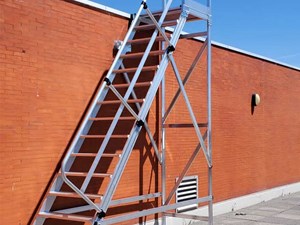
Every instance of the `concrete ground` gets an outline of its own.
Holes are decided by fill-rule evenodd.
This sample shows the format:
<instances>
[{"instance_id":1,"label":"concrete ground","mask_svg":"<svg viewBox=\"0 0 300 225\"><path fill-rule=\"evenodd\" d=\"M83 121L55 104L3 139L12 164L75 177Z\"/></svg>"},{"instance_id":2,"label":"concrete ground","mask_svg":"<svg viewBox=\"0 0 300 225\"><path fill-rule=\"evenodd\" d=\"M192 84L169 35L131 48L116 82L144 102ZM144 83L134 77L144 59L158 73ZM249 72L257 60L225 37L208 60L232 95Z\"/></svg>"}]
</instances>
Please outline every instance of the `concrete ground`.
<instances>
[{"instance_id":1,"label":"concrete ground","mask_svg":"<svg viewBox=\"0 0 300 225\"><path fill-rule=\"evenodd\" d=\"M240 210L225 214L214 217L214 225L226 225L230 224L235 225L300 225L300 192L281 197L265 202L246 208ZM196 222L191 225L207 225L207 222Z\"/></svg>"}]
</instances>

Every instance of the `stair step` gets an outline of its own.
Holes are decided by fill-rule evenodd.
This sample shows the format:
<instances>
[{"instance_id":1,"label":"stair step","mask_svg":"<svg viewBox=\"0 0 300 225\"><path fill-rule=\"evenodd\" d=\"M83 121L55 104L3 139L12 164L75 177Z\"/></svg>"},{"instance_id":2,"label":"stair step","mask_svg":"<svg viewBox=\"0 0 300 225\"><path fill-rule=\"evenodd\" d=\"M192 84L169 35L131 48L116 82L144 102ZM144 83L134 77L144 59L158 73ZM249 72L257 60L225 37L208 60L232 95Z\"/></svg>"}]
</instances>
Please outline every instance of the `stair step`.
<instances>
[{"instance_id":1,"label":"stair step","mask_svg":"<svg viewBox=\"0 0 300 225\"><path fill-rule=\"evenodd\" d=\"M80 198L82 197L77 194L78 193L72 192L66 192L54 191L50 191L50 193L49 194L53 196L64 197L76 198ZM95 194L89 194L85 193L86 196L91 199L98 199L103 197L103 195Z\"/></svg>"},{"instance_id":2,"label":"stair step","mask_svg":"<svg viewBox=\"0 0 300 225\"><path fill-rule=\"evenodd\" d=\"M109 121L114 120L115 117L98 117L96 118L89 118L89 120L94 121ZM127 116L129 117L120 117L119 120L135 120L135 117L131 116Z\"/></svg>"},{"instance_id":3,"label":"stair step","mask_svg":"<svg viewBox=\"0 0 300 225\"><path fill-rule=\"evenodd\" d=\"M123 103L119 100L108 100L106 101L98 101L98 104L102 104L100 105L107 104L119 104ZM127 103L143 103L144 101L144 99L131 99L127 100Z\"/></svg>"},{"instance_id":4,"label":"stair step","mask_svg":"<svg viewBox=\"0 0 300 225\"><path fill-rule=\"evenodd\" d=\"M170 8L167 13L167 15L169 15L175 12L179 13L180 15L181 11L181 7L172 7L174 8ZM163 12L163 10L155 10L157 11L153 11L152 14L154 16L161 16L161 15ZM142 17L149 17L148 14L144 14L142 15L140 16Z\"/></svg>"},{"instance_id":5,"label":"stair step","mask_svg":"<svg viewBox=\"0 0 300 225\"><path fill-rule=\"evenodd\" d=\"M79 137L84 138L97 138L102 139L106 137L106 135L82 135ZM128 135L112 135L109 137L114 138L128 138Z\"/></svg>"},{"instance_id":6,"label":"stair step","mask_svg":"<svg viewBox=\"0 0 300 225\"><path fill-rule=\"evenodd\" d=\"M113 70L113 73L132 73L136 72L137 68L127 68L123 69ZM158 66L145 66L142 68L142 72L149 71L153 71L157 70Z\"/></svg>"},{"instance_id":7,"label":"stair step","mask_svg":"<svg viewBox=\"0 0 300 225\"><path fill-rule=\"evenodd\" d=\"M155 24L146 24L144 25L140 25L135 27L135 30L144 30L156 28ZM177 20L173 20L171 21L163 22L161 26L162 27L172 26L177 25Z\"/></svg>"},{"instance_id":8,"label":"stair step","mask_svg":"<svg viewBox=\"0 0 300 225\"><path fill-rule=\"evenodd\" d=\"M136 83L134 87L146 87L151 85L153 83L150 81L148 82L142 82ZM130 84L126 83L124 84L114 84L112 85L116 88L128 88Z\"/></svg>"},{"instance_id":9,"label":"stair step","mask_svg":"<svg viewBox=\"0 0 300 225\"><path fill-rule=\"evenodd\" d=\"M74 157L96 157L97 153L72 153L71 156ZM121 154L114 154L104 153L103 152L102 157L110 158L117 157L121 157Z\"/></svg>"},{"instance_id":10,"label":"stair step","mask_svg":"<svg viewBox=\"0 0 300 225\"><path fill-rule=\"evenodd\" d=\"M139 53L131 53L122 55L119 57L125 59L128 58L134 58L141 57L146 53L142 52L137 52ZM157 51L153 51L149 52L149 56L154 56L161 55L165 53L165 50L155 50Z\"/></svg>"},{"instance_id":11,"label":"stair step","mask_svg":"<svg viewBox=\"0 0 300 225\"><path fill-rule=\"evenodd\" d=\"M127 43L130 44L135 44L148 43L151 39L151 37L147 38L143 38L130 40L129 39ZM156 41L163 41L165 40L163 36L157 36L155 40ZM169 34L165 34L169 37L170 39L170 35Z\"/></svg>"},{"instance_id":12,"label":"stair step","mask_svg":"<svg viewBox=\"0 0 300 225\"><path fill-rule=\"evenodd\" d=\"M88 173L86 172L66 172L64 173L68 176L83 177L86 177ZM102 178L107 177L111 177L112 175L113 174L101 173L93 173L92 177L98 177ZM61 175L61 172L60 173Z\"/></svg>"},{"instance_id":13,"label":"stair step","mask_svg":"<svg viewBox=\"0 0 300 225\"><path fill-rule=\"evenodd\" d=\"M172 15L176 15L178 19L181 12L182 12L181 7L177 7L175 8L169 9L169 11L168 11L166 16L165 21L169 19L167 18ZM156 19L158 21L163 12L162 10L160 10L152 12L152 14ZM141 15L141 18L149 18L149 15L148 14L145 14Z\"/></svg>"},{"instance_id":14,"label":"stair step","mask_svg":"<svg viewBox=\"0 0 300 225\"><path fill-rule=\"evenodd\" d=\"M181 7L177 8L174 8L169 10L165 18L165 22L166 21L174 20L179 18L181 13L182 13L182 11ZM153 15L156 19L158 21L160 17L161 16L163 11L152 12ZM194 20L198 20L200 19L194 16L189 14L187 20L188 21ZM149 18L148 14L144 14L146 15L143 15L143 18Z\"/></svg>"},{"instance_id":15,"label":"stair step","mask_svg":"<svg viewBox=\"0 0 300 225\"><path fill-rule=\"evenodd\" d=\"M165 17L167 17L171 15L176 15L177 17L178 18L182 11L181 7L176 7L178 8L169 9L168 13L167 11L167 16ZM154 12L153 15L156 16L161 16L163 12L164 11L157 11L159 12Z\"/></svg>"},{"instance_id":16,"label":"stair step","mask_svg":"<svg viewBox=\"0 0 300 225\"><path fill-rule=\"evenodd\" d=\"M92 223L93 219L92 217L83 216L79 215L71 214L64 214L51 212L40 212L38 215L41 217L56 219L72 221L83 222L87 222Z\"/></svg>"}]
</instances>

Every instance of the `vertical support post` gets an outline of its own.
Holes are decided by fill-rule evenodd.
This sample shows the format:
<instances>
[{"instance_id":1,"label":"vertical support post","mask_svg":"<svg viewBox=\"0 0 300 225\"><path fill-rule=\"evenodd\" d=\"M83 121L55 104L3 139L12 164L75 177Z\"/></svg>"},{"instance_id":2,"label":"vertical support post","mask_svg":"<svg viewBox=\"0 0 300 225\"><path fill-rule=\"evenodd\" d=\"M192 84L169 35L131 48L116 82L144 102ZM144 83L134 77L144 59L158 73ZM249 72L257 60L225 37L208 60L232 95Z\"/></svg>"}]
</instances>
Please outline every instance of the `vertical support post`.
<instances>
[{"instance_id":1,"label":"vertical support post","mask_svg":"<svg viewBox=\"0 0 300 225\"><path fill-rule=\"evenodd\" d=\"M212 101L211 92L211 15L210 15L207 21L207 105L208 125L207 146L207 151L209 158L211 166L208 167L208 195L211 196L211 201L210 199L208 208L209 220L209 225L213 225L213 201L212 180L212 139L211 141L212 135L211 136L212 126L212 109L211 111L212 106L211 99ZM208 6L211 10L211 0L207 0L207 8Z\"/></svg>"},{"instance_id":2,"label":"vertical support post","mask_svg":"<svg viewBox=\"0 0 300 225\"><path fill-rule=\"evenodd\" d=\"M164 123L163 119L165 115L165 75L162 80L161 87L161 127L162 125L161 130L162 134L161 147L162 148L161 157L162 162L161 165L161 183L162 201L162 205L164 205L166 200L166 174L165 155L165 130ZM166 218L163 214L162 217L162 225L166 225ZM167 0L163 0L163 10L165 9L167 2ZM164 44L165 45L163 41L161 47L163 49L165 48Z\"/></svg>"}]
</instances>

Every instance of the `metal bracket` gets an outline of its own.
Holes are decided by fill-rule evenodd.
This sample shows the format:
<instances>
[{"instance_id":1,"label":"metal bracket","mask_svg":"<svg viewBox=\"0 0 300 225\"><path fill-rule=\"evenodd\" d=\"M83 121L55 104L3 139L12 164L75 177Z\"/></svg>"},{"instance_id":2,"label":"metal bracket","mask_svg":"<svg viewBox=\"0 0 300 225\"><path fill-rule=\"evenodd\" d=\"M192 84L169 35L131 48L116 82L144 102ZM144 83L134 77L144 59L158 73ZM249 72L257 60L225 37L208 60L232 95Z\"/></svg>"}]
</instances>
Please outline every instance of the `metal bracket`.
<instances>
[{"instance_id":1,"label":"metal bracket","mask_svg":"<svg viewBox=\"0 0 300 225\"><path fill-rule=\"evenodd\" d=\"M168 46L166 50L167 54L171 53L175 51L175 47L173 45L169 45L171 46Z\"/></svg>"},{"instance_id":2,"label":"metal bracket","mask_svg":"<svg viewBox=\"0 0 300 225\"><path fill-rule=\"evenodd\" d=\"M119 40L115 40L114 43L114 49L119 50L121 47L123 43L123 41Z\"/></svg>"},{"instance_id":3,"label":"metal bracket","mask_svg":"<svg viewBox=\"0 0 300 225\"><path fill-rule=\"evenodd\" d=\"M111 84L111 82L107 77L103 80L105 81L107 86L110 86Z\"/></svg>"},{"instance_id":4,"label":"metal bracket","mask_svg":"<svg viewBox=\"0 0 300 225\"><path fill-rule=\"evenodd\" d=\"M182 6L182 11L181 16L187 18L190 12L189 7L188 7L185 5Z\"/></svg>"},{"instance_id":5,"label":"metal bracket","mask_svg":"<svg viewBox=\"0 0 300 225\"><path fill-rule=\"evenodd\" d=\"M146 2L144 1L140 4L142 4L144 9L147 9L148 7Z\"/></svg>"},{"instance_id":6,"label":"metal bracket","mask_svg":"<svg viewBox=\"0 0 300 225\"><path fill-rule=\"evenodd\" d=\"M138 120L136 123L138 127L144 126L144 122L142 120Z\"/></svg>"},{"instance_id":7,"label":"metal bracket","mask_svg":"<svg viewBox=\"0 0 300 225\"><path fill-rule=\"evenodd\" d=\"M96 218L93 224L94 225L100 225L101 222L106 215L107 214L103 211L100 211L102 212L99 212L96 214Z\"/></svg>"}]
</instances>

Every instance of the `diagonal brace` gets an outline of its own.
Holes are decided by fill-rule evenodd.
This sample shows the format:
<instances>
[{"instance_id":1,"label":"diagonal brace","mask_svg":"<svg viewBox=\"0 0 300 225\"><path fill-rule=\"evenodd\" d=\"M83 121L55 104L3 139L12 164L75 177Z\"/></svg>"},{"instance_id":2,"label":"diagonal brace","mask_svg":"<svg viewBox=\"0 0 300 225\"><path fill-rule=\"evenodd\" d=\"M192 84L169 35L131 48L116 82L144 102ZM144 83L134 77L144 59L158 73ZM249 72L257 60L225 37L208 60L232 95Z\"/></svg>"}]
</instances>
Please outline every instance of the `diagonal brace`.
<instances>
[{"instance_id":1,"label":"diagonal brace","mask_svg":"<svg viewBox=\"0 0 300 225\"><path fill-rule=\"evenodd\" d=\"M171 45L172 47L172 45L169 39L161 27L161 26L156 20L152 13L148 8L149 7L146 7L146 11L148 15L153 22L159 32L163 37L170 47Z\"/></svg>"},{"instance_id":2,"label":"diagonal brace","mask_svg":"<svg viewBox=\"0 0 300 225\"><path fill-rule=\"evenodd\" d=\"M166 200L164 205L168 205L170 202L176 191L184 177L191 166L194 160L198 154L201 148L201 144L198 144L196 148L190 158L185 167L178 178L176 183L172 189L167 199ZM207 137L207 133L206 131L203 137L204 141Z\"/></svg>"},{"instance_id":3,"label":"diagonal brace","mask_svg":"<svg viewBox=\"0 0 300 225\"><path fill-rule=\"evenodd\" d=\"M198 138L200 143L205 157L208 165L208 167L209 167L213 166L211 164L210 158L207 152L207 148L206 147L196 120L196 118L194 114L189 100L183 84L178 70L173 56L171 53L168 57L170 61L175 74L177 80L181 91L182 93L188 108L189 113L193 124Z\"/></svg>"},{"instance_id":4,"label":"diagonal brace","mask_svg":"<svg viewBox=\"0 0 300 225\"><path fill-rule=\"evenodd\" d=\"M204 51L207 46L207 39L206 39L194 60L189 69L183 81L183 85L185 85L189 79L191 75L196 67L197 64L201 58L202 54L203 56ZM174 106L177 101L178 98L181 92L179 87L175 95L170 104L170 105L166 111L166 112L163 118L163 122L165 122L170 113Z\"/></svg>"},{"instance_id":5,"label":"diagonal brace","mask_svg":"<svg viewBox=\"0 0 300 225\"><path fill-rule=\"evenodd\" d=\"M128 110L135 118L135 119L139 120L138 116L132 108L123 97L116 89L111 83L108 79L104 80L106 81L107 85L116 96Z\"/></svg>"}]
</instances>

